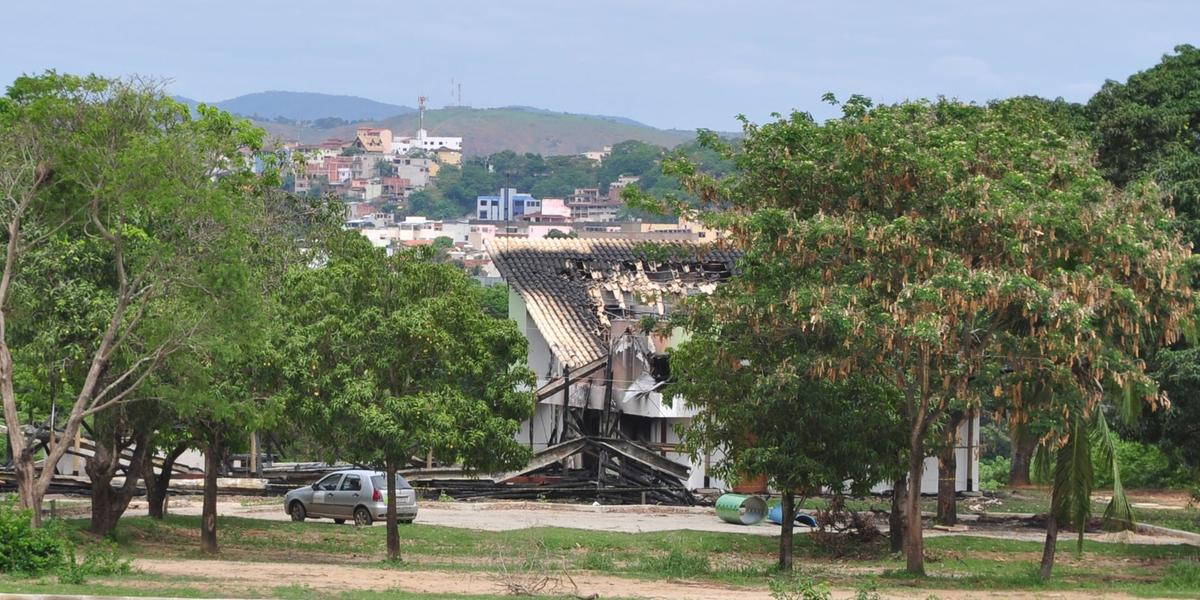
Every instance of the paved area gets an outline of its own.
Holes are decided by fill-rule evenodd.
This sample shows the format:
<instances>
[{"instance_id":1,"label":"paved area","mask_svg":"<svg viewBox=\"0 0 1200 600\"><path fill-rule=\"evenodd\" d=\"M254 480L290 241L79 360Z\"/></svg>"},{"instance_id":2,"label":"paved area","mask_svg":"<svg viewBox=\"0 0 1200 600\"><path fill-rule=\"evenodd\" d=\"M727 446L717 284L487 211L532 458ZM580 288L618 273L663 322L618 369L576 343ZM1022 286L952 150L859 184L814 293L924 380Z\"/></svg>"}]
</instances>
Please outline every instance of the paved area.
<instances>
[{"instance_id":1,"label":"paved area","mask_svg":"<svg viewBox=\"0 0 1200 600\"><path fill-rule=\"evenodd\" d=\"M719 520L712 507L684 507L641 505L603 506L513 501L478 502L447 502L425 501L420 504L417 523L486 531L504 531L537 527L555 527L618 532L645 532L685 530L736 533L769 536L778 535L779 527L766 521L752 526L735 525ZM974 514L960 516L967 529L951 532L928 528L924 536L969 535L1040 542L1044 540L1044 531L1034 528L1013 528L1007 525L973 525ZM1141 533L1124 532L1087 534L1088 539L1102 542L1150 544L1190 544L1200 546L1200 536L1167 530L1148 531ZM240 501L220 501L217 508L220 515L273 520L289 520L279 500L252 498ZM178 514L199 515L201 510L199 498L176 498L168 511ZM133 503L127 515L145 515L144 504ZM808 528L797 525L797 534L803 534Z\"/></svg>"}]
</instances>

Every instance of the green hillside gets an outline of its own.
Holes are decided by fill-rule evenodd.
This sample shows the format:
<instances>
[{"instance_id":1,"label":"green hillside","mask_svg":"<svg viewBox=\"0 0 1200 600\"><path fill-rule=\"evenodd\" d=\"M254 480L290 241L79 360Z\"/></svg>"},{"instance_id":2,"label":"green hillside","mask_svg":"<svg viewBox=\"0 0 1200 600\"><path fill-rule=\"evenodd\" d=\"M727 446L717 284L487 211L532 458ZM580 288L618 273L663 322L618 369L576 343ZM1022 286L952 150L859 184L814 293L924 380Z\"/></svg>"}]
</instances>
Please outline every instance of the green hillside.
<instances>
[{"instance_id":1,"label":"green hillside","mask_svg":"<svg viewBox=\"0 0 1200 600\"><path fill-rule=\"evenodd\" d=\"M431 136L460 136L464 138L464 153L473 156L487 155L504 150L551 155L577 154L630 139L670 147L695 138L695 132L678 130L662 130L621 119L526 109L521 107L482 109L461 107L426 111L425 125ZM272 136L287 140L314 142L329 138L351 139L357 126L369 124L363 123L324 129L307 126L269 122L259 122ZM398 135L413 135L420 125L417 114L406 114L371 122L370 125L390 128Z\"/></svg>"}]
</instances>

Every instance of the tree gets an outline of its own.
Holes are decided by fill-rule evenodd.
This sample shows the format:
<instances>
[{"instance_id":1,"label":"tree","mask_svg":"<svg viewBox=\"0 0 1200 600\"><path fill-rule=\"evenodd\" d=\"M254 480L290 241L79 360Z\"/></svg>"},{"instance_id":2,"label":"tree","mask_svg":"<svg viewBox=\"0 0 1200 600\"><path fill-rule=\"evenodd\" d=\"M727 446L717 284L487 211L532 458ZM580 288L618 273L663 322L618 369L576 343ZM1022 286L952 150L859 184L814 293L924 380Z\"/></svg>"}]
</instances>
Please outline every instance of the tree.
<instances>
[{"instance_id":1,"label":"tree","mask_svg":"<svg viewBox=\"0 0 1200 600\"><path fill-rule=\"evenodd\" d=\"M854 493L866 493L875 482L883 478L898 448L897 437L885 435L900 425L893 408L898 394L886 382L857 379L833 383L811 377L811 362L820 358L803 333L806 324L793 320L791 314L774 309L780 293L786 293L791 285L772 264L748 257L739 263L740 276L718 288L711 297L697 296L675 323L686 327L691 337L671 352L672 379L663 395L697 410L682 434L685 447L695 456L708 455L716 447L724 454L714 470L726 478L766 476L771 486L782 494L782 518L778 568L791 571L795 506L826 488L840 493L848 487Z\"/></svg>"},{"instance_id":2,"label":"tree","mask_svg":"<svg viewBox=\"0 0 1200 600\"><path fill-rule=\"evenodd\" d=\"M41 504L57 464L86 422L106 410L137 399L140 388L172 353L179 351L206 314L197 299L209 295L240 261L235 249L223 245L226 232L238 225L241 183L251 175L239 151L261 145L261 130L202 105L195 120L186 107L170 99L153 83L49 74L17 79L0 104L0 189L6 246L3 275L0 279L0 389L22 507L31 508L35 524L40 521ZM14 385L16 375L31 369L15 361L54 351L45 338L38 338L37 306L18 305L22 286L38 287L27 269L37 255L81 242L95 245L102 264L90 292L103 321L74 340L76 344L61 348L62 358L79 368L63 376L69 399L61 428L54 422L44 431L44 469L36 470L34 440L27 437L19 408L34 401ZM171 320L158 318L167 310L176 311ZM223 268L209 268L232 256Z\"/></svg>"},{"instance_id":3,"label":"tree","mask_svg":"<svg viewBox=\"0 0 1200 600\"><path fill-rule=\"evenodd\" d=\"M1200 49L1189 45L1180 45L1153 67L1131 75L1125 82L1109 81L1087 103L1086 110L1095 127L1093 137L1102 171L1106 178L1119 186L1135 185L1142 180L1153 180L1163 191L1169 204L1176 210L1179 226L1195 248L1200 242L1200 134L1200 99L1195 92L1200 86ZM1151 367L1158 375L1157 380L1170 394L1171 404L1163 410L1145 410L1136 429L1121 423L1122 432L1164 447L1174 463L1187 466L1195 474L1200 472L1200 453L1193 451L1196 432L1200 431L1200 380L1192 374L1200 370L1200 356L1190 344L1180 343L1157 351L1150 358Z\"/></svg>"},{"instance_id":4,"label":"tree","mask_svg":"<svg viewBox=\"0 0 1200 600\"><path fill-rule=\"evenodd\" d=\"M387 256L353 232L344 232L324 247L324 264L317 268L297 268L289 275L283 302L289 313L282 346L289 412L296 422L323 441L331 454L363 464L382 464L388 478L388 557L400 558L394 492L396 470L418 453L433 452L440 460L478 469L497 469L525 463L529 451L515 439L520 421L532 414L534 377L525 365L526 341L512 322L484 313L480 287L456 266L435 260L427 248Z\"/></svg>"},{"instance_id":5,"label":"tree","mask_svg":"<svg viewBox=\"0 0 1200 600\"><path fill-rule=\"evenodd\" d=\"M375 162L375 166L376 176L381 177L393 177L396 172L395 165L389 161L383 160Z\"/></svg>"},{"instance_id":6,"label":"tree","mask_svg":"<svg viewBox=\"0 0 1200 600\"><path fill-rule=\"evenodd\" d=\"M906 423L908 474L905 543L908 571L924 573L919 487L928 438L944 426L948 411L980 405L986 397L1010 395L1014 404L1035 400L1027 394L1030 381L1080 395L1085 414L1112 390L1130 390L1132 398L1156 400L1155 389L1139 356L1155 344L1175 342L1187 326L1195 303L1189 287L1195 264L1152 188L1116 191L1095 171L1087 146L1060 134L1046 113L1026 103L996 103L983 107L942 100L879 106L856 96L842 106L842 117L819 123L803 112L760 126L746 123L740 149L724 148L737 170L722 180L702 174L686 161L669 161L668 168L707 206L726 211L696 215L731 232L730 241L790 285L778 293L776 310L803 326L814 359L800 365L808 378L841 381L872 376L896 386L901 395L898 414ZM704 143L724 146L709 133Z\"/></svg>"}]
</instances>

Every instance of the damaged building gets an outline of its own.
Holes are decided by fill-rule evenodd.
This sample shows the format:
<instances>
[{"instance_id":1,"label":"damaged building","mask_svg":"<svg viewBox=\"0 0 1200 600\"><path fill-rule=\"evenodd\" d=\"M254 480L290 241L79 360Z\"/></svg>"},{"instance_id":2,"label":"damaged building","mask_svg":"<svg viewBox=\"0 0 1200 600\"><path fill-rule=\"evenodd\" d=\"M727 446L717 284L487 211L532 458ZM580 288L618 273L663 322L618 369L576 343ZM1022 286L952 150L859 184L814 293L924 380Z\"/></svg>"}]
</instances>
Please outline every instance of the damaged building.
<instances>
[{"instance_id":1,"label":"damaged building","mask_svg":"<svg viewBox=\"0 0 1200 600\"><path fill-rule=\"evenodd\" d=\"M707 475L712 456L693 460L679 450L675 425L688 420L694 413L679 402L668 404L659 391L669 375L667 349L681 340L683 333L651 326L670 314L673 306L691 294L708 293L734 273L736 253L714 245L607 239L528 240L497 238L488 245L492 259L509 286L509 314L529 340L529 366L538 377L536 414L522 426L521 439L537 453L574 439L589 438L627 442L685 468L680 482L689 489L724 486ZM581 452L571 458L579 468L587 469L610 454Z\"/></svg>"}]
</instances>

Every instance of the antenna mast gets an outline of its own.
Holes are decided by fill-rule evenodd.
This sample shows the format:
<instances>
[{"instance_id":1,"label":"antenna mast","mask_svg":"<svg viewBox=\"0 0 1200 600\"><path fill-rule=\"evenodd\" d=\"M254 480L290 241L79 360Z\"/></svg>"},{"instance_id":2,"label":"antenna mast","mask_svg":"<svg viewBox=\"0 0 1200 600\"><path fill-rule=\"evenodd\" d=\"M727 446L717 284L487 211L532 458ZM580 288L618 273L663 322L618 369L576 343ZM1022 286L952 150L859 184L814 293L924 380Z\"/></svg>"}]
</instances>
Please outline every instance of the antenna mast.
<instances>
[{"instance_id":1,"label":"antenna mast","mask_svg":"<svg viewBox=\"0 0 1200 600\"><path fill-rule=\"evenodd\" d=\"M418 97L418 101L420 116L420 129L424 131L424 120L427 97L423 95Z\"/></svg>"}]
</instances>

